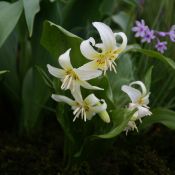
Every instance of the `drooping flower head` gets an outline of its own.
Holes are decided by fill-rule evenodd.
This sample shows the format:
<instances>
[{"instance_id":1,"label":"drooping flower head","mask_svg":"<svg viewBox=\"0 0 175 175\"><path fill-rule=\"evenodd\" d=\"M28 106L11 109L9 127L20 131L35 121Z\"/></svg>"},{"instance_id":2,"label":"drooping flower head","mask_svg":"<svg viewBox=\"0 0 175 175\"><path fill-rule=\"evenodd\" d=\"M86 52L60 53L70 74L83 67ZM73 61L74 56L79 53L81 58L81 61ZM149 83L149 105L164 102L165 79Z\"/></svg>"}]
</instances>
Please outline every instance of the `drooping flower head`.
<instances>
[{"instance_id":1,"label":"drooping flower head","mask_svg":"<svg viewBox=\"0 0 175 175\"><path fill-rule=\"evenodd\" d=\"M159 52L164 53L165 50L167 50L167 42L166 41L162 42L161 43L158 39L156 46L155 44L155 47Z\"/></svg>"},{"instance_id":2,"label":"drooping flower head","mask_svg":"<svg viewBox=\"0 0 175 175\"><path fill-rule=\"evenodd\" d=\"M110 27L103 23L99 22L94 22L93 25L98 31L100 35L102 42L103 43L97 43L96 45L95 39L91 37L88 39L82 42L80 46L81 53L88 59L92 61L82 66L81 69L86 69L95 70L99 69L103 71L104 71L104 74L108 69L116 71L115 65L116 66L115 60L119 55L125 48L127 44L127 39L126 35L122 32L117 33L113 33L113 32ZM119 45L118 43L117 45L116 38L118 36L122 38L122 43ZM98 48L99 52L96 49L95 51L95 47Z\"/></svg>"},{"instance_id":3,"label":"drooping flower head","mask_svg":"<svg viewBox=\"0 0 175 175\"><path fill-rule=\"evenodd\" d=\"M129 86L127 85L123 85L121 89L128 95L131 100L131 103L129 103L128 108L130 110L134 110L134 109L138 110L136 111L131 119L130 125L128 126L131 126L131 123L133 127L127 127L127 130L125 131L132 130L137 127L134 125L134 123L136 120L140 120L141 123L141 117L147 116L153 114L150 111L148 106L149 102L149 98L150 92L147 92L147 90L143 82L139 81L134 81L136 82L132 82ZM136 85L140 86L141 90L141 91L131 86Z\"/></svg>"},{"instance_id":4,"label":"drooping flower head","mask_svg":"<svg viewBox=\"0 0 175 175\"><path fill-rule=\"evenodd\" d=\"M70 61L70 55L69 57L70 51L72 49L69 49L57 59L62 69L57 68L52 66L48 64L47 67L50 74L57 78L61 79L62 82L61 89L65 90L70 89L71 91L75 91L79 92L80 90L80 86L81 86L87 89L102 90L101 88L94 86L90 85L86 80L89 80L97 77L101 75L102 72L98 70L88 71L90 70L81 70L78 68L73 68L73 67Z\"/></svg>"},{"instance_id":5,"label":"drooping flower head","mask_svg":"<svg viewBox=\"0 0 175 175\"><path fill-rule=\"evenodd\" d=\"M55 101L60 102L64 102L71 106L73 111L74 116L73 121L74 121L78 118L80 118L86 122L86 120L91 120L91 118L97 114L101 117L104 122L109 123L110 121L109 115L108 114L106 110L107 106L107 105L104 100L100 100L93 94L88 95L83 101L83 99L81 95L81 92L80 94L74 93L71 94L73 95L75 100L73 100L65 96L60 95L52 94L52 97Z\"/></svg>"}]
</instances>

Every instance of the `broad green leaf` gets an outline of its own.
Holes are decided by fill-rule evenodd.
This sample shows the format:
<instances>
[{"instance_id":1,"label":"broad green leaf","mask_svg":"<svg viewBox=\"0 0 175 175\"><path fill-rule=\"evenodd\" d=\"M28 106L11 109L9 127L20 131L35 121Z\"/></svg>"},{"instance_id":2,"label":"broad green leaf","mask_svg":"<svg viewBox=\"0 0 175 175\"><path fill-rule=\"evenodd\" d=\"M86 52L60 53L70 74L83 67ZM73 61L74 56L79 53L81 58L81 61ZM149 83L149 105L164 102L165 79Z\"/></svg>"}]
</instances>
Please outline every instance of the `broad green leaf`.
<instances>
[{"instance_id":1,"label":"broad green leaf","mask_svg":"<svg viewBox=\"0 0 175 175\"><path fill-rule=\"evenodd\" d=\"M24 129L29 133L34 129L36 125L39 121L40 117L40 113L42 109L43 106L47 100L50 94L45 84L40 75L34 68L30 68L27 73L24 80L22 90L22 116L21 120L22 128Z\"/></svg>"},{"instance_id":2,"label":"broad green leaf","mask_svg":"<svg viewBox=\"0 0 175 175\"><path fill-rule=\"evenodd\" d=\"M153 66L151 66L146 73L145 78L145 80L144 81L148 91L150 90L151 83L151 79Z\"/></svg>"},{"instance_id":3,"label":"broad green leaf","mask_svg":"<svg viewBox=\"0 0 175 175\"><path fill-rule=\"evenodd\" d=\"M151 126L151 125L156 123L160 123L171 129L175 129L175 112L171 110L164 108L159 108L152 110L153 115L146 117L145 118L143 121L142 125L140 125L140 127L141 129L145 129Z\"/></svg>"},{"instance_id":4,"label":"broad green leaf","mask_svg":"<svg viewBox=\"0 0 175 175\"><path fill-rule=\"evenodd\" d=\"M0 49L0 70L4 70L4 69L9 71L8 76L7 75L3 82L3 86L4 86L8 94L9 94L10 100L14 99L18 101L19 103L20 89L20 83L17 70L17 64L16 66L17 60L16 61L18 50L17 46L18 48L17 42L18 44L17 35L16 31L15 30L8 38L1 48Z\"/></svg>"},{"instance_id":5,"label":"broad green leaf","mask_svg":"<svg viewBox=\"0 0 175 175\"><path fill-rule=\"evenodd\" d=\"M4 1L0 2L0 48L4 42L7 38L14 28L17 22L18 21L23 9L21 0L18 1L14 3L9 3Z\"/></svg>"},{"instance_id":6,"label":"broad green leaf","mask_svg":"<svg viewBox=\"0 0 175 175\"><path fill-rule=\"evenodd\" d=\"M115 0L109 0L111 1L107 0L103 0L101 4L100 5L99 10L102 16L106 15L111 16L113 12L112 8L113 9L114 8Z\"/></svg>"},{"instance_id":7,"label":"broad green leaf","mask_svg":"<svg viewBox=\"0 0 175 175\"><path fill-rule=\"evenodd\" d=\"M110 114L111 120L112 118L113 125L111 129L106 133L98 135L94 135L97 137L107 139L115 137L121 133L127 125L130 119L135 111L128 111L130 110L120 108L115 110L111 113Z\"/></svg>"},{"instance_id":8,"label":"broad green leaf","mask_svg":"<svg viewBox=\"0 0 175 175\"><path fill-rule=\"evenodd\" d=\"M39 72L45 83L48 87L53 88L52 80L51 80L41 67L37 66L36 67L37 71Z\"/></svg>"},{"instance_id":9,"label":"broad green leaf","mask_svg":"<svg viewBox=\"0 0 175 175\"><path fill-rule=\"evenodd\" d=\"M112 20L120 26L122 30L123 29L125 31L127 31L128 26L130 17L126 12L120 11L122 12L120 12L117 14L113 16L112 15Z\"/></svg>"},{"instance_id":10,"label":"broad green leaf","mask_svg":"<svg viewBox=\"0 0 175 175\"><path fill-rule=\"evenodd\" d=\"M81 65L85 60L85 58L81 55L80 50L80 44L82 41L83 40L79 37L69 32L60 26L48 21L45 21L44 24L41 40L41 44L49 51L54 58L58 58L58 56L62 54L67 50L70 48L71 48L71 60L76 66Z\"/></svg>"},{"instance_id":11,"label":"broad green leaf","mask_svg":"<svg viewBox=\"0 0 175 175\"><path fill-rule=\"evenodd\" d=\"M0 75L8 72L7 70L2 70L1 72L0 70Z\"/></svg>"},{"instance_id":12,"label":"broad green leaf","mask_svg":"<svg viewBox=\"0 0 175 175\"><path fill-rule=\"evenodd\" d=\"M128 49L128 51L139 52L146 55L147 56L154 58L156 58L167 64L175 70L175 62L171 59L167 57L166 57L159 53L155 51L143 49L135 48L130 48L132 49Z\"/></svg>"},{"instance_id":13,"label":"broad green leaf","mask_svg":"<svg viewBox=\"0 0 175 175\"><path fill-rule=\"evenodd\" d=\"M40 0L23 0L24 11L27 24L29 32L29 35L32 36L33 28L34 21L35 15L39 12L40 8L40 4L39 6Z\"/></svg>"},{"instance_id":14,"label":"broad green leaf","mask_svg":"<svg viewBox=\"0 0 175 175\"><path fill-rule=\"evenodd\" d=\"M132 81L135 80L134 75L134 70L133 63L132 63L130 55L126 54L122 56L121 56L117 62L117 73L111 72L109 72L109 76L108 76L111 87L112 88L113 96L114 101L117 106L121 106L125 105L127 99L125 93L124 94L122 90L121 92L121 86L125 84L127 85L128 84Z\"/></svg>"}]
</instances>

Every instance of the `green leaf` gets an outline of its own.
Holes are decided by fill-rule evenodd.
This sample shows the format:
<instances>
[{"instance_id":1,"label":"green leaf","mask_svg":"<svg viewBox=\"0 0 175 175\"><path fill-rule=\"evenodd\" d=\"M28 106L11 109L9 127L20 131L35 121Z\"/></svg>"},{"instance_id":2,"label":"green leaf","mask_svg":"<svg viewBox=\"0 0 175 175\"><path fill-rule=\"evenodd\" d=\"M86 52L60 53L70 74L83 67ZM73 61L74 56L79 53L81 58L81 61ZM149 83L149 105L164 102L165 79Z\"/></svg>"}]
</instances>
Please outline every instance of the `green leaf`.
<instances>
[{"instance_id":1,"label":"green leaf","mask_svg":"<svg viewBox=\"0 0 175 175\"><path fill-rule=\"evenodd\" d=\"M40 8L40 4L39 6L40 0L23 0L24 11L27 24L29 32L30 37L32 36L33 28L34 21L35 15L39 12Z\"/></svg>"},{"instance_id":2,"label":"green leaf","mask_svg":"<svg viewBox=\"0 0 175 175\"><path fill-rule=\"evenodd\" d=\"M0 75L6 73L10 71L7 70L2 70L1 72L0 70Z\"/></svg>"},{"instance_id":3,"label":"green leaf","mask_svg":"<svg viewBox=\"0 0 175 175\"><path fill-rule=\"evenodd\" d=\"M175 62L171 59L167 57L166 57L159 53L155 51L143 49L140 49L135 47L135 48L128 49L128 51L139 52L146 55L147 56L154 58L156 58L167 64L172 68L175 70Z\"/></svg>"},{"instance_id":4,"label":"green leaf","mask_svg":"<svg viewBox=\"0 0 175 175\"><path fill-rule=\"evenodd\" d=\"M127 30L129 22L130 17L126 12L122 11L117 14L113 16L112 15L112 20L120 26L122 30L123 29L125 32Z\"/></svg>"},{"instance_id":5,"label":"green leaf","mask_svg":"<svg viewBox=\"0 0 175 175\"><path fill-rule=\"evenodd\" d=\"M60 26L48 21L45 21L44 24L41 40L41 44L49 51L54 58L58 58L58 56L64 53L67 49L71 48L71 60L76 66L81 65L82 65L85 60L85 59L80 52L80 44L82 41L83 40L79 37L69 32Z\"/></svg>"},{"instance_id":6,"label":"green leaf","mask_svg":"<svg viewBox=\"0 0 175 175\"><path fill-rule=\"evenodd\" d=\"M113 127L106 133L98 135L94 135L97 137L107 139L115 137L121 133L127 125L130 119L135 111L130 111L126 109L120 109L122 108L114 110L111 114L110 112L110 116L111 118L113 123Z\"/></svg>"},{"instance_id":7,"label":"green leaf","mask_svg":"<svg viewBox=\"0 0 175 175\"><path fill-rule=\"evenodd\" d=\"M21 127L27 131L27 133L30 133L35 127L39 121L40 117L40 113L42 109L43 104L44 105L48 98L50 94L48 90L39 73L33 68L29 69L26 75L23 83L22 92L22 114L21 119L22 123Z\"/></svg>"},{"instance_id":8,"label":"green leaf","mask_svg":"<svg viewBox=\"0 0 175 175\"><path fill-rule=\"evenodd\" d=\"M151 83L151 79L153 66L151 66L146 73L144 83L145 81L146 88L147 86L147 91L151 90L150 89Z\"/></svg>"},{"instance_id":9,"label":"green leaf","mask_svg":"<svg viewBox=\"0 0 175 175\"><path fill-rule=\"evenodd\" d=\"M124 94L122 90L121 92L121 86L125 84L128 84L135 79L134 76L134 70L130 55L128 54L124 54L126 55L121 56L119 60L117 62L117 73L111 72L109 72L109 76L108 76L111 87L112 88L113 96L114 101L117 106L121 106L125 105L127 99L125 95L125 92Z\"/></svg>"},{"instance_id":10,"label":"green leaf","mask_svg":"<svg viewBox=\"0 0 175 175\"><path fill-rule=\"evenodd\" d=\"M158 123L160 123L171 129L175 129L175 112L171 110L164 108L157 108L152 111L153 114L151 116L145 117L145 120L144 118L143 122L140 126L141 129L144 129L149 127L153 124Z\"/></svg>"},{"instance_id":11,"label":"green leaf","mask_svg":"<svg viewBox=\"0 0 175 175\"><path fill-rule=\"evenodd\" d=\"M42 68L38 66L36 66L37 71L39 72L45 83L48 87L53 88L52 80L50 79Z\"/></svg>"},{"instance_id":12,"label":"green leaf","mask_svg":"<svg viewBox=\"0 0 175 175\"><path fill-rule=\"evenodd\" d=\"M7 38L14 28L21 14L23 9L21 0L18 1L14 3L9 3L4 1L0 2L0 48L4 42Z\"/></svg>"}]
</instances>

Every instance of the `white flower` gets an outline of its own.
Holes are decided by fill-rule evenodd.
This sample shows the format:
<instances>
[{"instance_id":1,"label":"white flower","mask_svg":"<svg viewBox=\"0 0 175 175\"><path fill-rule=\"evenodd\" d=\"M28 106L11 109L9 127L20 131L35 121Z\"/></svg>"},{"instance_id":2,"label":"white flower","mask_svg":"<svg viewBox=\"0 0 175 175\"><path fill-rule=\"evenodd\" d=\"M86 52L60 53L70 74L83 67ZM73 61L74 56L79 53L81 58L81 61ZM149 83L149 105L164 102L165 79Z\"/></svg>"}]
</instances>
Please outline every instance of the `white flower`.
<instances>
[{"instance_id":1,"label":"white flower","mask_svg":"<svg viewBox=\"0 0 175 175\"><path fill-rule=\"evenodd\" d=\"M60 95L52 94L52 98L56 101L59 102L64 102L71 106L73 111L73 113L75 116L73 120L74 122L77 118L81 117L86 123L87 118L89 121L97 112L104 122L109 123L110 121L110 119L108 114L106 111L107 105L104 100L100 100L93 94L88 95L83 101L82 97L80 92L80 94L74 93L71 94L74 96L75 100L73 100L65 96Z\"/></svg>"},{"instance_id":2,"label":"white flower","mask_svg":"<svg viewBox=\"0 0 175 175\"><path fill-rule=\"evenodd\" d=\"M127 128L126 126L125 130L127 134L128 130L132 130L136 129L137 131L137 125L136 127L135 121L138 120L142 123L141 118L145 116L150 116L152 114L148 106L149 102L149 98L150 92L147 92L147 90L143 82L139 81L134 81L136 82L132 82L129 86L127 85L123 85L121 89L130 97L131 101L131 103L129 103L128 109L132 110L137 109L137 110L134 114L129 122ZM141 91L137 89L132 87L132 85L139 85L141 89Z\"/></svg>"},{"instance_id":3,"label":"white flower","mask_svg":"<svg viewBox=\"0 0 175 175\"><path fill-rule=\"evenodd\" d=\"M127 39L126 35L122 32L117 33L113 33L113 32L110 27L103 23L99 22L94 22L93 25L98 31L100 35L102 42L102 43L95 44L95 42L94 38L90 37L90 38L82 42L80 46L81 53L88 59L92 61L82 66L81 69L90 69L94 70L99 69L105 72L108 70L109 67L110 71L113 69L116 73L116 65L115 60L118 56L126 47L127 43ZM122 38L122 42L120 46L117 46L116 39L116 37L119 36ZM95 47L99 49L97 50L100 50L100 52L98 52L94 49Z\"/></svg>"},{"instance_id":4,"label":"white flower","mask_svg":"<svg viewBox=\"0 0 175 175\"><path fill-rule=\"evenodd\" d=\"M65 90L69 89L74 92L75 91L80 91L80 86L81 86L87 89L102 90L104 90L100 88L95 86L90 85L86 80L89 80L97 77L101 75L102 72L98 70L91 71L87 70L81 70L78 68L73 68L73 67L70 61L70 50L72 49L69 49L57 59L60 65L63 69L60 69L52 66L48 64L47 67L50 74L57 78L61 79L62 82L61 89Z\"/></svg>"}]
</instances>

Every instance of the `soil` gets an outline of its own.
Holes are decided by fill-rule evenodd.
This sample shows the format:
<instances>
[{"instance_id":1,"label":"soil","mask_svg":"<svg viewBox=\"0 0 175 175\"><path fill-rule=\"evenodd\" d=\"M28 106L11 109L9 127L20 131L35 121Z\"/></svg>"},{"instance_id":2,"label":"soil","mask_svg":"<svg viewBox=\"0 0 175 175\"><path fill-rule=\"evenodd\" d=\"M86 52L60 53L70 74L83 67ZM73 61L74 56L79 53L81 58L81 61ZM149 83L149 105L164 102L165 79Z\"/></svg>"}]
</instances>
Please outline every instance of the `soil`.
<instances>
[{"instance_id":1,"label":"soil","mask_svg":"<svg viewBox=\"0 0 175 175\"><path fill-rule=\"evenodd\" d=\"M1 129L0 134L0 175L76 175L141 175L175 175L175 132L159 125L154 126L149 131L142 133L131 132L126 137L124 133L119 136L111 147L99 157L92 159L89 161L84 161L79 164L72 166L68 171L64 172L63 159L63 133L56 120L51 120L44 126L42 131L29 137L19 136L14 131Z\"/></svg>"}]
</instances>

